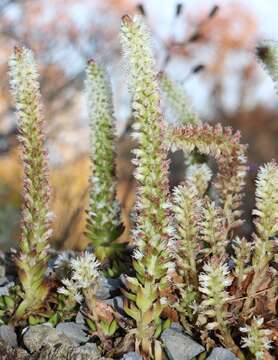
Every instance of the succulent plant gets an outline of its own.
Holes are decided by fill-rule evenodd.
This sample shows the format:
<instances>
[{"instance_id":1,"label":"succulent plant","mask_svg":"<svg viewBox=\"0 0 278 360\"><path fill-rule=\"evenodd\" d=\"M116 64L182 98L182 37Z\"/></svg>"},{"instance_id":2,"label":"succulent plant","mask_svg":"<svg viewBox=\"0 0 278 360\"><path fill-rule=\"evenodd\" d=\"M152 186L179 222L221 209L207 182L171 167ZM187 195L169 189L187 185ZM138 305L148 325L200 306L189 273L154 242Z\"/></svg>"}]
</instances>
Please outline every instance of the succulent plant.
<instances>
[{"instance_id":1,"label":"succulent plant","mask_svg":"<svg viewBox=\"0 0 278 360\"><path fill-rule=\"evenodd\" d=\"M174 265L170 247L170 243L173 236L173 228L171 219L168 177L168 170L167 149L165 141L166 135L166 128L160 108L160 97L154 65L154 60L150 45L148 32L141 18L125 16L122 20L121 38L123 50L128 64L129 86L132 96L132 105L134 112L133 137L138 141L138 148L134 150L135 157L133 161L136 167L135 176L138 183L136 206L136 223L133 232L133 238L137 249L134 254L134 267L138 278L127 278L126 284L130 292L125 292L131 303L125 307L126 311L136 322L135 338L136 350L141 353L146 359L154 358L158 360L161 356L160 344L156 339L159 335L163 326L160 316L167 303L168 282L169 274L173 269ZM155 157L150 157L150 154L155 154Z\"/></svg>"},{"instance_id":2,"label":"succulent plant","mask_svg":"<svg viewBox=\"0 0 278 360\"><path fill-rule=\"evenodd\" d=\"M29 312L35 311L42 306L47 296L50 289L45 277L45 273L47 268L49 240L52 230L50 226L52 215L49 208L50 194L50 188L48 178L48 165L47 154L45 146L45 134L37 71L32 52L25 48L15 48L14 52L10 60L10 81L12 94L15 102L18 120L18 126L20 134L18 138L21 145L21 156L24 168L23 191L23 199L20 246L20 250L15 260L22 289L20 296L23 300L16 309L15 316L19 318L24 317Z\"/></svg>"},{"instance_id":3,"label":"succulent plant","mask_svg":"<svg viewBox=\"0 0 278 360\"><path fill-rule=\"evenodd\" d=\"M272 298L277 298L276 240L278 232L278 167L275 160L259 168L256 184L256 206L253 212L255 230L251 239L236 236L236 228L243 223L241 208L247 170L246 145L240 144L240 134L218 124L213 126L201 122L193 112L181 87L163 73L157 75L149 34L142 18L125 16L122 20L121 40L127 66L128 82L131 94L134 121L132 134L137 144L134 160L137 189L132 236L134 248L132 259L133 269L124 276L124 309L129 318L123 317L111 306L96 297L102 269L113 275L121 270L123 246L116 241L124 230L121 220L119 203L116 196L115 155L115 135L111 88L105 70L90 60L87 69L86 91L91 127L91 172L87 218L87 234L95 253L89 250L78 256L59 256L53 268L64 271L65 277L56 276L55 293L46 277L47 270L51 215L49 208L50 193L48 179L48 166L37 71L31 50L16 48L10 62L12 90L19 120L21 150L24 169L24 185L21 236L19 250L15 258L20 282L0 298L0 323L9 322L9 315L16 324L31 325L47 321L55 325L61 320L72 320L80 310L85 317L89 333L99 338L105 355L120 357L132 344L143 359L162 360L163 348L159 340L161 332L170 325L172 319L179 320L187 332L204 343L208 351L219 342L231 350L242 360L252 356L259 360L268 356L275 341L274 307L270 305ZM187 167L185 181L170 191L168 151L182 150L192 161ZM257 53L276 82L278 54L276 44L268 42L258 47ZM160 88L176 120L176 124L166 124L160 105ZM211 158L217 163L217 176L213 173L206 161Z\"/></svg>"},{"instance_id":4,"label":"succulent plant","mask_svg":"<svg viewBox=\"0 0 278 360\"><path fill-rule=\"evenodd\" d=\"M121 268L120 263L120 256L123 249L124 245L114 241L124 232L124 227L121 220L121 212L120 205L116 197L116 174L115 151L115 130L111 86L108 79L108 76L103 68L97 65L95 61L89 60L87 68L86 90L87 102L89 111L91 132L91 168L92 174L90 178L90 195L89 206L87 212L87 225L86 234L93 246L95 254L101 262L108 261L108 271L113 274L117 274Z\"/></svg>"}]
</instances>

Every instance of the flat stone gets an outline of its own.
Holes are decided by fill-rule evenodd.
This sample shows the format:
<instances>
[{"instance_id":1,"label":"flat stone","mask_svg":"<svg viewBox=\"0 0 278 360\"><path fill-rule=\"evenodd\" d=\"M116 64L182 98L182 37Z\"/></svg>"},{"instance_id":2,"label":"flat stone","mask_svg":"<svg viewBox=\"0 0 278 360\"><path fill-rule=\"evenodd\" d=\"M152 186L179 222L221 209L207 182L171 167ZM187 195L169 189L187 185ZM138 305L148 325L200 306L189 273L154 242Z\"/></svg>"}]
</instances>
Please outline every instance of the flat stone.
<instances>
[{"instance_id":1,"label":"flat stone","mask_svg":"<svg viewBox=\"0 0 278 360\"><path fill-rule=\"evenodd\" d=\"M203 346L196 342L190 337L182 333L178 330L170 328L162 332L161 339L165 347L165 350L170 360L190 360L205 350Z\"/></svg>"},{"instance_id":2,"label":"flat stone","mask_svg":"<svg viewBox=\"0 0 278 360\"><path fill-rule=\"evenodd\" d=\"M108 360L103 358L98 350L96 346L84 346L78 347L60 343L55 344L57 345L47 345L38 352L32 354L29 360Z\"/></svg>"},{"instance_id":3,"label":"flat stone","mask_svg":"<svg viewBox=\"0 0 278 360\"><path fill-rule=\"evenodd\" d=\"M0 327L0 338L6 343L12 347L15 348L18 346L17 336L15 332L14 327L10 325L3 325L1 326Z\"/></svg>"},{"instance_id":4,"label":"flat stone","mask_svg":"<svg viewBox=\"0 0 278 360\"><path fill-rule=\"evenodd\" d=\"M122 359L120 360L143 360L141 356L135 352L130 352L126 354L122 357Z\"/></svg>"},{"instance_id":5,"label":"flat stone","mask_svg":"<svg viewBox=\"0 0 278 360\"><path fill-rule=\"evenodd\" d=\"M112 291L116 290L115 289L115 288L108 280L105 276L101 275L100 275L98 279L98 285L96 293L96 297L101 300L105 300L110 298L111 296Z\"/></svg>"},{"instance_id":6,"label":"flat stone","mask_svg":"<svg viewBox=\"0 0 278 360\"><path fill-rule=\"evenodd\" d=\"M79 310L78 312L75 319L75 323L80 324L85 324L85 320L83 315Z\"/></svg>"},{"instance_id":7,"label":"flat stone","mask_svg":"<svg viewBox=\"0 0 278 360\"><path fill-rule=\"evenodd\" d=\"M86 354L90 355L94 354L94 356L96 359L101 358L101 355L99 350L98 349L97 345L94 343L88 343L82 346L78 347L80 354Z\"/></svg>"},{"instance_id":8,"label":"flat stone","mask_svg":"<svg viewBox=\"0 0 278 360\"><path fill-rule=\"evenodd\" d=\"M122 277L117 277L119 278L108 278L108 282L112 288L112 291L116 291L120 289L123 285L121 278Z\"/></svg>"},{"instance_id":9,"label":"flat stone","mask_svg":"<svg viewBox=\"0 0 278 360\"><path fill-rule=\"evenodd\" d=\"M207 356L207 360L239 360L231 351L224 348L218 347L216 348L214 348L209 356L208 358Z\"/></svg>"},{"instance_id":10,"label":"flat stone","mask_svg":"<svg viewBox=\"0 0 278 360\"><path fill-rule=\"evenodd\" d=\"M26 353L28 352L23 349L19 348L14 348L10 346L4 341L0 338L0 359L3 360L30 360L30 354Z\"/></svg>"},{"instance_id":11,"label":"flat stone","mask_svg":"<svg viewBox=\"0 0 278 360\"><path fill-rule=\"evenodd\" d=\"M82 324L78 324L74 322L62 322L57 325L56 330L57 330L63 333L71 340L77 344L86 343L89 339L84 330L86 327Z\"/></svg>"},{"instance_id":12,"label":"flat stone","mask_svg":"<svg viewBox=\"0 0 278 360\"><path fill-rule=\"evenodd\" d=\"M0 279L0 286L3 286L8 283L9 280L8 279L6 276L1 276Z\"/></svg>"},{"instance_id":13,"label":"flat stone","mask_svg":"<svg viewBox=\"0 0 278 360\"><path fill-rule=\"evenodd\" d=\"M10 282L4 285L5 286L0 286L0 296L4 296L4 295L8 296L9 294L9 289L14 286L14 282Z\"/></svg>"},{"instance_id":14,"label":"flat stone","mask_svg":"<svg viewBox=\"0 0 278 360\"><path fill-rule=\"evenodd\" d=\"M6 273L5 266L4 265L0 265L0 278L4 277Z\"/></svg>"},{"instance_id":15,"label":"flat stone","mask_svg":"<svg viewBox=\"0 0 278 360\"><path fill-rule=\"evenodd\" d=\"M183 333L183 329L182 325L176 322L173 322L170 327L170 329L171 329L180 333Z\"/></svg>"},{"instance_id":16,"label":"flat stone","mask_svg":"<svg viewBox=\"0 0 278 360\"><path fill-rule=\"evenodd\" d=\"M73 341L68 338L64 333L60 332L53 328L47 325L41 324L43 325L38 325L30 326L24 334L23 337L23 342L28 351L32 353L39 351L42 347L48 345L50 346L58 344L73 345Z\"/></svg>"},{"instance_id":17,"label":"flat stone","mask_svg":"<svg viewBox=\"0 0 278 360\"><path fill-rule=\"evenodd\" d=\"M121 296L116 296L116 297L109 299L103 301L108 305L112 306L115 310L121 314L121 315L126 316L126 314L124 310L124 306L123 297Z\"/></svg>"}]
</instances>

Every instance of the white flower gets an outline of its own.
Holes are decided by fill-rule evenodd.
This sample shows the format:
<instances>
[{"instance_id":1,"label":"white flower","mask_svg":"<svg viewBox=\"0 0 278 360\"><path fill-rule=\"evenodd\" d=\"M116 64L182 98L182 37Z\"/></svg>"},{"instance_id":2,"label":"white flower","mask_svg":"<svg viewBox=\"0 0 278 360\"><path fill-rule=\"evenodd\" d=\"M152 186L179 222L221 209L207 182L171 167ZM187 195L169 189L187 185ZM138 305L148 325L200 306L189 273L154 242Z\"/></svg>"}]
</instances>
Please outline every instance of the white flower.
<instances>
[{"instance_id":1,"label":"white flower","mask_svg":"<svg viewBox=\"0 0 278 360\"><path fill-rule=\"evenodd\" d=\"M63 287L59 287L57 291L61 294L65 294L64 295L75 299L76 302L81 303L83 299L82 294L81 294L77 285L73 280L65 279L63 279L62 282L64 286Z\"/></svg>"},{"instance_id":2,"label":"white flower","mask_svg":"<svg viewBox=\"0 0 278 360\"><path fill-rule=\"evenodd\" d=\"M168 303L168 299L165 297L161 297L160 300L160 304L163 305L167 305Z\"/></svg>"},{"instance_id":3,"label":"white flower","mask_svg":"<svg viewBox=\"0 0 278 360\"><path fill-rule=\"evenodd\" d=\"M240 331L246 334L247 336L241 339L243 348L248 347L251 353L255 355L256 360L264 360L265 350L271 349L271 341L269 338L272 332L271 330L262 328L264 321L263 317L259 318L254 317L250 325L245 325L244 327L240 327Z\"/></svg>"},{"instance_id":4,"label":"white flower","mask_svg":"<svg viewBox=\"0 0 278 360\"><path fill-rule=\"evenodd\" d=\"M199 290L204 294L205 294L207 299L204 300L202 304L205 307L217 305L223 305L228 298L228 294L224 289L232 284L232 280L229 276L229 270L227 264L208 263L203 266L204 272L199 275L199 279L200 285Z\"/></svg>"},{"instance_id":5,"label":"white flower","mask_svg":"<svg viewBox=\"0 0 278 360\"><path fill-rule=\"evenodd\" d=\"M69 255L67 252L62 252L64 253L59 254L54 263L54 268L62 268L68 266L70 262Z\"/></svg>"},{"instance_id":6,"label":"white flower","mask_svg":"<svg viewBox=\"0 0 278 360\"><path fill-rule=\"evenodd\" d=\"M84 289L89 287L95 282L99 275L98 269L100 265L94 254L87 252L84 253L84 254L77 258L71 260L70 262L72 270L73 271L72 278L77 284L79 288L84 288Z\"/></svg>"},{"instance_id":7,"label":"white flower","mask_svg":"<svg viewBox=\"0 0 278 360\"><path fill-rule=\"evenodd\" d=\"M143 258L144 255L143 254L137 247L133 252L132 257L133 255L133 258L139 261Z\"/></svg>"},{"instance_id":8,"label":"white flower","mask_svg":"<svg viewBox=\"0 0 278 360\"><path fill-rule=\"evenodd\" d=\"M212 176L212 172L210 168L209 168L207 164L193 164L195 165L191 165L187 168L186 175L186 180L189 186L196 190L198 194L203 195L206 191L208 187L208 185L211 180Z\"/></svg>"},{"instance_id":9,"label":"white flower","mask_svg":"<svg viewBox=\"0 0 278 360\"><path fill-rule=\"evenodd\" d=\"M197 314L198 313L200 309L200 306L196 301L195 299L189 306L193 311L193 314Z\"/></svg>"}]
</instances>

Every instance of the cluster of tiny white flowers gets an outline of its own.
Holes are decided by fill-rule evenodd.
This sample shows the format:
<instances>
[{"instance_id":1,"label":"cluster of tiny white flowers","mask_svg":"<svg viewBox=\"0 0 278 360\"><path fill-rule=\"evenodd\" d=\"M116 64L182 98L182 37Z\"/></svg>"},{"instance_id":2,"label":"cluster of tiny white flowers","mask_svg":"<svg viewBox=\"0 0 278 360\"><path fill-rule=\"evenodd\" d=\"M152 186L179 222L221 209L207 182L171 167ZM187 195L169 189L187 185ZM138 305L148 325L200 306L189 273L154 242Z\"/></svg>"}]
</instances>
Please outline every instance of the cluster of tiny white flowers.
<instances>
[{"instance_id":1,"label":"cluster of tiny white flowers","mask_svg":"<svg viewBox=\"0 0 278 360\"><path fill-rule=\"evenodd\" d=\"M88 223L87 234L90 239L96 236L98 230L104 227L109 230L120 225L121 221L120 210L120 205L116 198L115 156L115 121L113 111L112 91L110 82L105 70L92 60L88 63L87 72L86 85L85 89L90 120L90 132L92 172L90 178L90 194L88 214Z\"/></svg>"},{"instance_id":2,"label":"cluster of tiny white flowers","mask_svg":"<svg viewBox=\"0 0 278 360\"><path fill-rule=\"evenodd\" d=\"M58 269L59 268L64 268L69 266L70 262L70 258L68 253L66 252L62 252L64 253L59 254L54 263L54 268Z\"/></svg>"},{"instance_id":3,"label":"cluster of tiny white flowers","mask_svg":"<svg viewBox=\"0 0 278 360\"><path fill-rule=\"evenodd\" d=\"M143 253L137 248L133 251L132 257L133 255L133 258L139 261L144 257Z\"/></svg>"},{"instance_id":4,"label":"cluster of tiny white flowers","mask_svg":"<svg viewBox=\"0 0 278 360\"><path fill-rule=\"evenodd\" d=\"M81 303L83 299L83 297L78 286L76 285L78 285L75 281L68 279L63 279L62 282L64 286L57 289L58 293L62 294L68 297L73 298L76 302Z\"/></svg>"},{"instance_id":5,"label":"cluster of tiny white flowers","mask_svg":"<svg viewBox=\"0 0 278 360\"><path fill-rule=\"evenodd\" d=\"M99 273L98 269L100 265L100 264L94 255L94 254L87 252L86 251L83 255L77 258L73 258L71 261L72 275L72 279L77 283L79 288L81 288L85 289L89 287L95 282L99 275Z\"/></svg>"},{"instance_id":6,"label":"cluster of tiny white flowers","mask_svg":"<svg viewBox=\"0 0 278 360\"><path fill-rule=\"evenodd\" d=\"M223 302L228 298L228 294L225 290L225 288L230 286L233 278L229 277L230 272L227 264L222 264L206 263L203 267L204 272L199 275L199 279L200 285L199 290L208 297L212 299L219 297L219 300ZM209 305L209 304L213 305L215 303L212 301L206 302L206 300L202 303L205 305Z\"/></svg>"},{"instance_id":7,"label":"cluster of tiny white flowers","mask_svg":"<svg viewBox=\"0 0 278 360\"><path fill-rule=\"evenodd\" d=\"M191 165L187 168L186 175L186 179L189 184L193 187L197 189L198 193L202 196L207 189L208 185L211 180L212 176L212 172L208 165L204 163L205 164L195 164Z\"/></svg>"},{"instance_id":8,"label":"cluster of tiny white flowers","mask_svg":"<svg viewBox=\"0 0 278 360\"><path fill-rule=\"evenodd\" d=\"M86 289L90 287L95 284L99 275L99 268L100 264L93 253L86 252L79 257L70 259L70 265L72 272L71 279L63 279L62 282L64 286L59 288L58 287L58 292L65 295L75 299L79 304L83 298L81 292L82 289Z\"/></svg>"},{"instance_id":9,"label":"cluster of tiny white flowers","mask_svg":"<svg viewBox=\"0 0 278 360\"><path fill-rule=\"evenodd\" d=\"M268 234L265 234L269 237L275 236L278 231L278 167L275 162L271 162L261 167L258 173L256 181L256 208L252 213L260 218L258 225L259 233L262 230Z\"/></svg>"},{"instance_id":10,"label":"cluster of tiny white flowers","mask_svg":"<svg viewBox=\"0 0 278 360\"><path fill-rule=\"evenodd\" d=\"M258 317L257 319L255 316L250 325L245 325L244 327L240 327L240 331L246 334L248 336L242 338L242 348L248 347L252 354L254 354L257 360L263 360L265 357L265 351L271 349L271 341L269 338L272 332L271 330L262 328L264 322L264 318Z\"/></svg>"},{"instance_id":11,"label":"cluster of tiny white flowers","mask_svg":"<svg viewBox=\"0 0 278 360\"><path fill-rule=\"evenodd\" d=\"M17 109L22 116L21 109L26 108L29 104L26 101L26 97L31 89L38 91L39 89L38 76L37 67L33 56L32 51L26 48L21 48L22 55L19 59L15 54L11 57L9 62L10 74L10 83L12 92L14 96L18 98ZM28 89L28 84L32 84L32 88ZM26 80L29 82L26 84Z\"/></svg>"},{"instance_id":12,"label":"cluster of tiny white flowers","mask_svg":"<svg viewBox=\"0 0 278 360\"><path fill-rule=\"evenodd\" d=\"M163 305L167 305L169 303L167 298L165 297L161 297L160 300L160 304Z\"/></svg>"}]
</instances>

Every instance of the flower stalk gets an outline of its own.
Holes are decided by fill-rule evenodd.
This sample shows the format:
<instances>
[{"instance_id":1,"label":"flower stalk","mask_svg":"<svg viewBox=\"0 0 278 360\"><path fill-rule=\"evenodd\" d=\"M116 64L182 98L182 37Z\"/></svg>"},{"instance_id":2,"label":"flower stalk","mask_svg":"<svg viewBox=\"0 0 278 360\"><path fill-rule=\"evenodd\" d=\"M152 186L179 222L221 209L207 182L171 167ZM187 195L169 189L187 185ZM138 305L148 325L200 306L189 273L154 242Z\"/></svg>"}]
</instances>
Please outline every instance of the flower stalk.
<instances>
[{"instance_id":1,"label":"flower stalk","mask_svg":"<svg viewBox=\"0 0 278 360\"><path fill-rule=\"evenodd\" d=\"M260 168L256 182L256 209L253 210L253 215L256 216L254 223L256 228L256 233L253 235L254 239L254 253L252 259L252 268L254 273L252 282L247 290L247 294L248 298L245 302L243 309L243 314L248 315L251 309L254 299L253 297L267 278L267 275L269 271L269 265L275 254L275 244L273 240L278 233L278 165L273 161Z\"/></svg>"},{"instance_id":2,"label":"flower stalk","mask_svg":"<svg viewBox=\"0 0 278 360\"><path fill-rule=\"evenodd\" d=\"M146 359L161 359L161 349L159 343L156 339L162 330L162 323L160 317L163 310L167 305L167 301L162 301L161 298L166 299L169 291L168 284L168 276L173 266L172 257L169 250L169 243L173 235L169 202L168 165L165 127L160 108L160 97L151 47L148 33L142 20L138 16L133 19L125 15L122 20L121 37L122 45L128 66L129 78L129 86L132 96L132 105L134 112L133 136L138 142L138 148L134 151L135 155L134 163L136 167L135 175L138 185L136 204L136 222L132 237L138 249L133 262L137 278L127 278L126 284L130 291L125 293L131 301L125 305L126 312L136 321L135 337L136 349ZM155 157L149 155L155 153Z\"/></svg>"},{"instance_id":3,"label":"flower stalk","mask_svg":"<svg viewBox=\"0 0 278 360\"><path fill-rule=\"evenodd\" d=\"M219 195L220 204L223 209L223 215L226 219L225 227L227 232L236 227L242 224L240 207L243 195L242 190L245 184L245 178L247 170L245 153L247 146L240 143L240 132L233 134L231 128L224 128L219 124L213 127L207 124L202 124L196 126L188 125L182 128L178 127L169 130L168 135L168 139L169 145L173 151L181 149L187 154L192 153L196 149L200 154L213 157L216 161L218 166L218 174L212 184L217 191Z\"/></svg>"},{"instance_id":4,"label":"flower stalk","mask_svg":"<svg viewBox=\"0 0 278 360\"><path fill-rule=\"evenodd\" d=\"M272 331L263 327L264 319L255 317L252 320L250 325L246 325L240 328L241 332L246 335L242 337L242 348L248 348L253 355L254 355L256 360L262 360L266 358L266 352L272 348L271 343L270 336L272 333Z\"/></svg>"},{"instance_id":5,"label":"flower stalk","mask_svg":"<svg viewBox=\"0 0 278 360\"><path fill-rule=\"evenodd\" d=\"M208 317L207 329L212 330L219 331L221 340L223 344L233 351L240 359L244 359L244 357L240 350L233 340L228 324L227 300L229 299L229 295L226 289L231 285L232 281L229 275L228 266L213 259L211 261L203 266L204 272L200 274L199 278L200 284L199 290L203 295L204 300L202 301L201 306L204 311L204 315Z\"/></svg>"},{"instance_id":6,"label":"flower stalk","mask_svg":"<svg viewBox=\"0 0 278 360\"><path fill-rule=\"evenodd\" d=\"M48 259L47 251L49 246L49 241L52 231L50 226L52 215L50 211L50 187L48 179L48 161L45 146L45 137L44 122L41 107L41 98L39 88L38 75L32 52L25 48L15 48L14 52L10 60L10 77L11 91L15 102L18 120L18 126L20 134L18 138L21 146L21 155L24 169L23 188L23 201L21 227L20 250L15 260L18 270L18 274L22 289L21 297L22 301L16 310L15 317L20 318L24 317L28 312L32 312L38 310L42 306L49 292L49 288L45 276Z\"/></svg>"},{"instance_id":7,"label":"flower stalk","mask_svg":"<svg viewBox=\"0 0 278 360\"><path fill-rule=\"evenodd\" d=\"M123 245L114 241L124 232L124 227L121 220L121 212L120 205L116 197L116 178L115 149L115 122L113 112L112 95L111 86L106 73L104 69L97 65L95 61L90 60L87 67L86 92L90 121L91 133L91 163L92 173L90 180L89 207L87 211L87 225L86 234L93 246L95 254L102 263L108 260L111 274L117 274L120 269L120 263L115 259L120 257Z\"/></svg>"}]
</instances>

